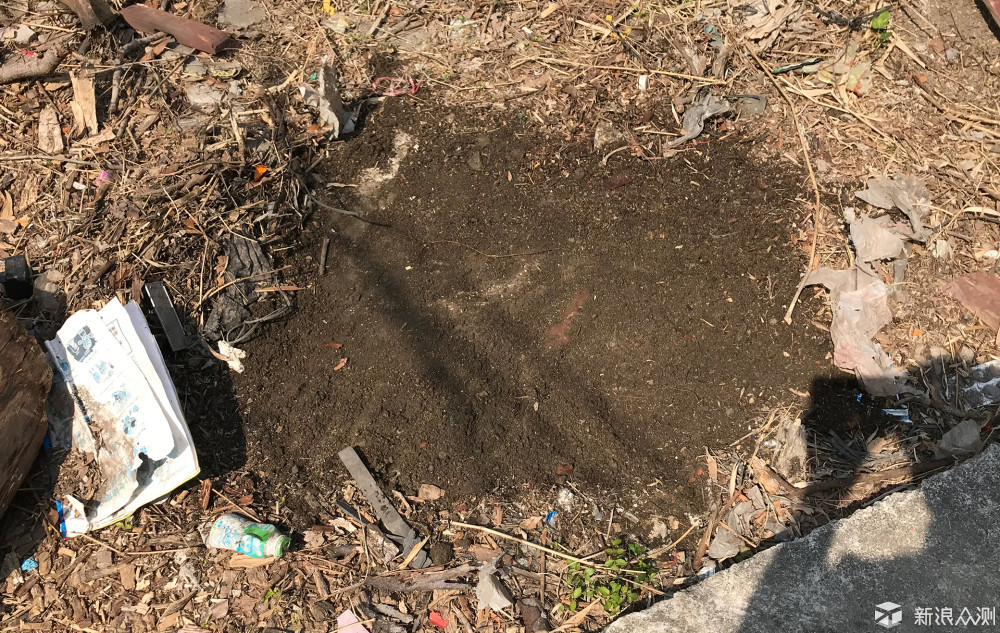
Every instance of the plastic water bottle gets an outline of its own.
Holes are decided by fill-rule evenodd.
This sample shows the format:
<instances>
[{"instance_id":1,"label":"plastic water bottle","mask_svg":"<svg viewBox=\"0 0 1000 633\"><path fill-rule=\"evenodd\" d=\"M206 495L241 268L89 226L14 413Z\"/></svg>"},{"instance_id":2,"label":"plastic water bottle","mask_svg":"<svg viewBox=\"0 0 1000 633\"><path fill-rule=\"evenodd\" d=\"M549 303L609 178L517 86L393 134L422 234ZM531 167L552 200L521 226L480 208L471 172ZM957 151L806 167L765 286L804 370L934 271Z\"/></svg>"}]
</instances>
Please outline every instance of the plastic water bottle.
<instances>
[{"instance_id":1,"label":"plastic water bottle","mask_svg":"<svg viewBox=\"0 0 1000 633\"><path fill-rule=\"evenodd\" d=\"M212 525L204 544L209 547L233 550L254 558L282 557L286 553L291 541L289 537L280 533L274 525L254 522L239 515L229 513L221 515Z\"/></svg>"}]
</instances>

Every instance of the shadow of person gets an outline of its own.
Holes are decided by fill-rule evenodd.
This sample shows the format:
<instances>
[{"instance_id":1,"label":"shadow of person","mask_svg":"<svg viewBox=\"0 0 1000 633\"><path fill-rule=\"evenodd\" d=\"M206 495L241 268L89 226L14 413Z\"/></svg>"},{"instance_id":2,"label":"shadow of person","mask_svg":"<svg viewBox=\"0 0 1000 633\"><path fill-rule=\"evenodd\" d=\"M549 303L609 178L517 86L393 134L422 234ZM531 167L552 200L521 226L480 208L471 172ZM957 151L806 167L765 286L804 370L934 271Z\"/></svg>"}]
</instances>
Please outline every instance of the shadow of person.
<instances>
[{"instance_id":1,"label":"shadow of person","mask_svg":"<svg viewBox=\"0 0 1000 633\"><path fill-rule=\"evenodd\" d=\"M885 417L885 403L866 400L850 380L817 379L811 390L812 403L802 420L815 440L835 434L840 438L830 443L837 452L837 469L850 471L831 485L811 486L806 490L847 492L832 500L841 506L866 505L844 520L829 522L800 539L776 545L646 609L621 619L608 627L608 633L628 631L769 633L791 631L958 630L996 624L996 593L1000 586L1000 548L994 546L1000 536L1000 503L995 492L1000 484L1000 448L993 446L979 456L928 479L919 486L887 496L884 490L866 498L850 496L853 485L874 482L872 466L884 461L885 455L869 449L865 440L885 433L891 421ZM913 480L914 475L941 471L953 462L946 459L891 469L897 475L886 481ZM805 493L802 500L815 507L824 501ZM904 423L904 435L924 432ZM794 504L793 495L785 495L785 501Z\"/></svg>"}]
</instances>

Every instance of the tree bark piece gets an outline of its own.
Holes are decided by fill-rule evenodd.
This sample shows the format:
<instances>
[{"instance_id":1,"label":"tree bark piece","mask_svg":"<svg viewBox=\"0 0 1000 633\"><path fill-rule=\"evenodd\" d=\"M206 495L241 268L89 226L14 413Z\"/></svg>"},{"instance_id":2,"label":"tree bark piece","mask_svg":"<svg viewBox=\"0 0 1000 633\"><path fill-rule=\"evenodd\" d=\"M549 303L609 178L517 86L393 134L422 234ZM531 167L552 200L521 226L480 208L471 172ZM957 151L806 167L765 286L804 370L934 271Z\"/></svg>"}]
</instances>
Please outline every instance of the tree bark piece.
<instances>
[{"instance_id":1,"label":"tree bark piece","mask_svg":"<svg viewBox=\"0 0 1000 633\"><path fill-rule=\"evenodd\" d=\"M227 33L193 20L177 16L164 11L153 9L144 5L132 5L123 9L121 13L128 24L138 31L146 33L152 33L162 31L172 36L179 43L213 55L230 42L230 37Z\"/></svg>"},{"instance_id":2,"label":"tree bark piece","mask_svg":"<svg viewBox=\"0 0 1000 633\"><path fill-rule=\"evenodd\" d=\"M29 57L24 55L17 56L0 67L0 84L12 83L26 79L39 77L53 73L65 56L65 52L58 47L49 50L42 56Z\"/></svg>"},{"instance_id":3,"label":"tree bark piece","mask_svg":"<svg viewBox=\"0 0 1000 633\"><path fill-rule=\"evenodd\" d=\"M113 20L115 16L109 5L103 0L60 0L60 2L70 9L78 16L84 29L89 31L100 25L107 25Z\"/></svg>"},{"instance_id":4,"label":"tree bark piece","mask_svg":"<svg viewBox=\"0 0 1000 633\"><path fill-rule=\"evenodd\" d=\"M37 342L25 332L13 315L0 304L0 438L0 514L5 512L37 456L47 429L46 402L52 379L51 370Z\"/></svg>"}]
</instances>

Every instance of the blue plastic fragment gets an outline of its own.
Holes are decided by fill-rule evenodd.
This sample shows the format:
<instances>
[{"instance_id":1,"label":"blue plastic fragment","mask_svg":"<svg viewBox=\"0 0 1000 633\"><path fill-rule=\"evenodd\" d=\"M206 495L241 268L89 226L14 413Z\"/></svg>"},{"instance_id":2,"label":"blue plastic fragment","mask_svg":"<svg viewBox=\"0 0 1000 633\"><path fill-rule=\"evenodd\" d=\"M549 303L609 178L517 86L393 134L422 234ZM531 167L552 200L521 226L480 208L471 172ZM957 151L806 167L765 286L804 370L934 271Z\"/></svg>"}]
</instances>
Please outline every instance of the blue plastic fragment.
<instances>
[{"instance_id":1,"label":"blue plastic fragment","mask_svg":"<svg viewBox=\"0 0 1000 633\"><path fill-rule=\"evenodd\" d=\"M28 572L33 570L37 570L39 566L37 562L33 557L28 557L21 565L21 571Z\"/></svg>"},{"instance_id":2,"label":"blue plastic fragment","mask_svg":"<svg viewBox=\"0 0 1000 633\"><path fill-rule=\"evenodd\" d=\"M62 503L57 499L55 502L58 517L59 521L59 527L62 538L68 538L67 531L64 519L64 513Z\"/></svg>"},{"instance_id":3,"label":"blue plastic fragment","mask_svg":"<svg viewBox=\"0 0 1000 633\"><path fill-rule=\"evenodd\" d=\"M555 529L555 518L559 512L553 510L548 512L545 518L546 525L552 529Z\"/></svg>"}]
</instances>

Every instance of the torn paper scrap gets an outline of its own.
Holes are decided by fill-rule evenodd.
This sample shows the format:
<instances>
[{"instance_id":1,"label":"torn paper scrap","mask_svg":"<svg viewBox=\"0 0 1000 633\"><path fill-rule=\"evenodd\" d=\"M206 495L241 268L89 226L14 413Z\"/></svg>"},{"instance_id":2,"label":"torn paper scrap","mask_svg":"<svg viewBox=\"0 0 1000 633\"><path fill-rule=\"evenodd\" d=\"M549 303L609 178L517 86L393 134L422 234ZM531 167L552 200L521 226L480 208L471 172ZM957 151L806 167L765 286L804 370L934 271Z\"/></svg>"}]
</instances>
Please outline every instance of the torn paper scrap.
<instances>
[{"instance_id":1,"label":"torn paper scrap","mask_svg":"<svg viewBox=\"0 0 1000 633\"><path fill-rule=\"evenodd\" d=\"M882 281L857 269L839 270L820 268L812 273L807 281L807 285L823 285L830 291L833 317L830 331L834 346L834 362L839 368L854 371L867 391L873 395L884 396L896 395L905 390L906 373L893 369L891 358L872 338L878 331L892 320L892 314L887 302L888 288Z\"/></svg>"},{"instance_id":2,"label":"torn paper scrap","mask_svg":"<svg viewBox=\"0 0 1000 633\"><path fill-rule=\"evenodd\" d=\"M334 138L339 138L354 131L357 117L355 113L345 109L337 85L337 72L333 66L324 66L319 73L319 92L313 90L306 85L300 86L300 93L307 104L319 110L320 119L324 127L331 130Z\"/></svg>"},{"instance_id":3,"label":"torn paper scrap","mask_svg":"<svg viewBox=\"0 0 1000 633\"><path fill-rule=\"evenodd\" d=\"M865 190L856 192L856 197L878 208L889 210L895 207L901 210L909 219L913 230L913 240L924 242L930 237L931 232L923 226L923 220L930 202L930 195L923 182L913 176L897 174L891 178L881 176L869 179Z\"/></svg>"},{"instance_id":4,"label":"torn paper scrap","mask_svg":"<svg viewBox=\"0 0 1000 633\"><path fill-rule=\"evenodd\" d=\"M971 384L963 388L963 399L967 408L973 408L994 405L1000 402L1000 361L990 361L971 368L970 373Z\"/></svg>"},{"instance_id":5,"label":"torn paper scrap","mask_svg":"<svg viewBox=\"0 0 1000 633\"><path fill-rule=\"evenodd\" d=\"M873 218L857 214L849 206L845 211L845 218L849 222L850 228L851 240L854 245L858 261L866 263L870 262L895 259L903 255L906 242L913 236L909 226L896 223L890 216L886 215Z\"/></svg>"},{"instance_id":6,"label":"torn paper scrap","mask_svg":"<svg viewBox=\"0 0 1000 633\"><path fill-rule=\"evenodd\" d=\"M958 301L977 318L994 330L1000 329L1000 278L985 272L978 272L955 278L945 291Z\"/></svg>"},{"instance_id":7,"label":"torn paper scrap","mask_svg":"<svg viewBox=\"0 0 1000 633\"><path fill-rule=\"evenodd\" d=\"M706 119L729 111L730 105L728 101L718 98L708 93L704 98L700 99L698 103L686 110L682 121L683 129L683 135L665 144L665 148L673 148L694 139L702 133Z\"/></svg>"},{"instance_id":8,"label":"torn paper scrap","mask_svg":"<svg viewBox=\"0 0 1000 633\"><path fill-rule=\"evenodd\" d=\"M487 607L495 611L499 611L511 605L513 598L509 591L496 576L496 563L499 558L483 565L479 572L476 593L480 609Z\"/></svg>"},{"instance_id":9,"label":"torn paper scrap","mask_svg":"<svg viewBox=\"0 0 1000 633\"><path fill-rule=\"evenodd\" d=\"M177 393L156 343L138 305L133 302L124 307L116 298L99 311L83 310L72 315L45 348L56 375L49 405L50 431L53 447L67 453L58 477L56 490L64 509L63 524L67 536L73 536L117 522L196 476L200 471L190 432L184 419ZM74 476L69 467L73 455L82 455L82 462L93 466L83 482L63 481Z\"/></svg>"},{"instance_id":10,"label":"torn paper scrap","mask_svg":"<svg viewBox=\"0 0 1000 633\"><path fill-rule=\"evenodd\" d=\"M945 453L956 456L969 455L977 452L982 448L983 444L980 438L980 433L982 424L976 420L969 419L962 422L944 434L938 446Z\"/></svg>"}]
</instances>

